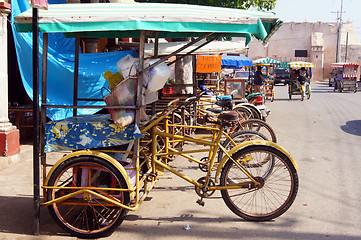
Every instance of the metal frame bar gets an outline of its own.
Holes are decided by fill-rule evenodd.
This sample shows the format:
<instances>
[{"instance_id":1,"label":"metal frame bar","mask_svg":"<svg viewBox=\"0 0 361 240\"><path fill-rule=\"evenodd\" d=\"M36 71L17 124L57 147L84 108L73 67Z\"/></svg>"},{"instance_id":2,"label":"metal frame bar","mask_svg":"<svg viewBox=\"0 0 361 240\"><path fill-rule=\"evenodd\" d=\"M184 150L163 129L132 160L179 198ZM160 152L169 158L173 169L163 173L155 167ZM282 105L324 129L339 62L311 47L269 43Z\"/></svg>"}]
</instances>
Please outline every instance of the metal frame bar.
<instances>
[{"instance_id":1,"label":"metal frame bar","mask_svg":"<svg viewBox=\"0 0 361 240\"><path fill-rule=\"evenodd\" d=\"M145 72L156 66L165 61L169 58L176 55L180 52L184 50L198 42L205 38L206 38L212 35L214 33L207 33L201 36L196 39L193 40L184 46L182 47L170 54L161 58L156 62L153 64L149 66L142 70ZM142 71L139 72L142 73Z\"/></svg>"},{"instance_id":2,"label":"metal frame bar","mask_svg":"<svg viewBox=\"0 0 361 240\"><path fill-rule=\"evenodd\" d=\"M80 37L80 33L76 33L75 36L75 54L74 73L74 86L73 101L73 105L77 106L78 100L78 88L79 70L79 57ZM76 116L77 114L77 108L73 108L73 115Z\"/></svg>"},{"instance_id":3,"label":"metal frame bar","mask_svg":"<svg viewBox=\"0 0 361 240\"><path fill-rule=\"evenodd\" d=\"M40 124L39 120L39 38L38 15L38 9L33 8L33 15L32 19L33 23L32 29L33 27L33 173L34 189L33 187L34 195L34 234L39 236L40 230L40 174L39 153L39 149L40 135L39 128Z\"/></svg>"}]
</instances>

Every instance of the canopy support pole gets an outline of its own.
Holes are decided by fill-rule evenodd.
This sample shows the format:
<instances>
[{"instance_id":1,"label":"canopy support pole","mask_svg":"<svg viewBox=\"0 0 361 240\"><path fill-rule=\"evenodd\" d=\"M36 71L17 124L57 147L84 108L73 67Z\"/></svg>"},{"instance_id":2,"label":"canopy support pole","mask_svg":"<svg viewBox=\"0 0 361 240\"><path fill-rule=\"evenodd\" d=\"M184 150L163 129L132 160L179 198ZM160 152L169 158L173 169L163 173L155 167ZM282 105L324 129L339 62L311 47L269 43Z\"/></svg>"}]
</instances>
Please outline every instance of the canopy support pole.
<instances>
[{"instance_id":1,"label":"canopy support pole","mask_svg":"<svg viewBox=\"0 0 361 240\"><path fill-rule=\"evenodd\" d=\"M139 59L139 70L140 74L138 74L137 78L138 76L137 92L135 96L136 98L135 122L138 126L141 121L141 115L143 104L142 97L143 99L143 88L144 76L143 72L144 66L144 59L145 37L145 32L143 29L140 33ZM139 156L140 138L137 138L134 142L134 146L133 165L135 165L135 169L139 167ZM136 184L136 202L139 202L139 182L137 179ZM139 178L138 171L137 170L136 177L138 180Z\"/></svg>"},{"instance_id":2,"label":"canopy support pole","mask_svg":"<svg viewBox=\"0 0 361 240\"><path fill-rule=\"evenodd\" d=\"M73 105L76 106L77 106L78 98L78 92L79 66L79 56L80 38L80 33L76 33L75 36L76 36L75 43L75 54L74 73L74 86L73 101ZM77 108L74 108L73 111L73 116L77 116Z\"/></svg>"},{"instance_id":3,"label":"canopy support pole","mask_svg":"<svg viewBox=\"0 0 361 240\"><path fill-rule=\"evenodd\" d=\"M39 152L39 138L40 140L39 131L39 125L40 127L39 118L39 39L38 16L38 8L33 8L32 24L33 32L33 175L34 207L34 234L39 236L40 230L40 175Z\"/></svg>"},{"instance_id":4,"label":"canopy support pole","mask_svg":"<svg viewBox=\"0 0 361 240\"><path fill-rule=\"evenodd\" d=\"M155 33L154 53L154 58L158 58L159 48L159 33L157 30ZM156 111L156 104L154 101L151 106L152 106L151 111L151 115L155 115Z\"/></svg>"},{"instance_id":5,"label":"canopy support pole","mask_svg":"<svg viewBox=\"0 0 361 240\"><path fill-rule=\"evenodd\" d=\"M45 134L46 120L46 116L47 106L46 108L47 100L47 68L48 48L48 33L43 33L43 46L42 67L42 80L41 105L41 109L40 113L41 117L41 127L40 131L41 131L40 137L41 135L40 144L41 160L41 164L44 165L46 164L45 145Z\"/></svg>"},{"instance_id":6,"label":"canopy support pole","mask_svg":"<svg viewBox=\"0 0 361 240\"><path fill-rule=\"evenodd\" d=\"M196 96L197 96L197 90L198 84L197 80L196 65L196 55L192 55L192 59L193 77L193 95ZM193 106L194 111L193 114L193 119L191 124L194 126L197 126L197 107L197 102L199 101L194 101Z\"/></svg>"}]
</instances>

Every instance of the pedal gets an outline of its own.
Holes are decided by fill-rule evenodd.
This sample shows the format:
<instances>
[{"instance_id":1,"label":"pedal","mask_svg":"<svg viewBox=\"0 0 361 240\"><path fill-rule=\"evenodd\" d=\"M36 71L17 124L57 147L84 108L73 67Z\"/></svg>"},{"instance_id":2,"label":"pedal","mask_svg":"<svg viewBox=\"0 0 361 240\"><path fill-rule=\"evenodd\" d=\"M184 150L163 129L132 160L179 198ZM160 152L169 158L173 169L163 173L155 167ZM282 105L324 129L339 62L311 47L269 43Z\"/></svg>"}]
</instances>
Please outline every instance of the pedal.
<instances>
[{"instance_id":1,"label":"pedal","mask_svg":"<svg viewBox=\"0 0 361 240\"><path fill-rule=\"evenodd\" d=\"M205 202L201 199L199 199L195 202L204 207L205 206Z\"/></svg>"}]
</instances>

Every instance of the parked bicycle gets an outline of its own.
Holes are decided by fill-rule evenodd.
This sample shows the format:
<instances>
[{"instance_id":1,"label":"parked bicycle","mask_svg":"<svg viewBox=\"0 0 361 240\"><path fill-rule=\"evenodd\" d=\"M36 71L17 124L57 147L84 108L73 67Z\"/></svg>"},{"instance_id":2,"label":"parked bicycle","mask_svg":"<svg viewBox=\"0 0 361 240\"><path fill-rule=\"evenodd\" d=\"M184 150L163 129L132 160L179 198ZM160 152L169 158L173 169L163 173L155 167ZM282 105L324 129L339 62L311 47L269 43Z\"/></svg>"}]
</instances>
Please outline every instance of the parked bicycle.
<instances>
[{"instance_id":1,"label":"parked bicycle","mask_svg":"<svg viewBox=\"0 0 361 240\"><path fill-rule=\"evenodd\" d=\"M215 122L210 121L220 127L209 128L213 133L211 140L172 134L168 132L168 116L177 109L175 100L170 103L168 108L142 128L143 133L150 131L150 147L133 150L111 150L93 149L76 151L65 156L54 165L48 174L43 187L45 191L45 201L43 205L48 206L50 212L59 225L77 237L97 238L110 234L122 223L128 210L135 211L148 194L156 182L160 170L165 169L195 186L195 190L200 199L196 202L201 205L205 204L204 199L210 197L217 190L221 191L222 198L231 211L244 219L254 221L265 221L273 219L281 215L289 209L295 199L298 189L297 164L288 152L280 146L272 142L261 140L246 141L230 149L221 144L225 127L239 120L239 115L233 111L226 112L219 115ZM168 165L166 159L167 155L178 155L193 161L191 153L208 153L207 170L204 176L198 179L194 179ZM168 142L171 138L179 141L196 143L195 150L179 151L168 146ZM119 161L111 156L111 152L133 155L135 162ZM160 137L164 138L166 143L164 148L159 148L156 141ZM216 158L219 150L223 152L223 157L216 165ZM164 121L163 130L157 127L160 121ZM186 127L203 128L199 126L188 126ZM139 153L143 158L141 162L139 158Z\"/></svg>"}]
</instances>

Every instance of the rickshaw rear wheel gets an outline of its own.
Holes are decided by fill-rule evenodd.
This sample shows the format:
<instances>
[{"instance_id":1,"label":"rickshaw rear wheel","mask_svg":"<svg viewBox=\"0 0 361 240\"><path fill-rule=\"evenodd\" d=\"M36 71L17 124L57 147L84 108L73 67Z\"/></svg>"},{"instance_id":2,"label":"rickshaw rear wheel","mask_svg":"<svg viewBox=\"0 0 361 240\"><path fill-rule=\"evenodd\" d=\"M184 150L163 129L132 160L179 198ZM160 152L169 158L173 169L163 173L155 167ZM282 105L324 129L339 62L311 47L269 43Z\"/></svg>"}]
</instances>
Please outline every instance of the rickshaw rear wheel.
<instances>
[{"instance_id":1,"label":"rickshaw rear wheel","mask_svg":"<svg viewBox=\"0 0 361 240\"><path fill-rule=\"evenodd\" d=\"M220 186L243 185L243 187L230 189L221 190L221 194L224 201L228 207L232 212L246 220L255 221L268 221L281 215L287 211L294 201L297 195L299 182L297 173L294 166L289 158L282 152L270 146L264 145L251 145L238 151L232 155L233 160L242 162L247 159L254 162L254 166L259 161L264 162L265 159L273 159L265 164L258 164L259 167L247 168L248 172L260 183L260 187L250 183L249 177L231 160L227 161L222 170L220 180ZM267 163L272 164L271 168Z\"/></svg>"},{"instance_id":2,"label":"rickshaw rear wheel","mask_svg":"<svg viewBox=\"0 0 361 240\"><path fill-rule=\"evenodd\" d=\"M125 191L109 190L102 190L101 188L127 189L127 185L124 177L116 167L112 164L103 159L91 155L89 156L82 156L70 158L59 165L54 171L50 177L48 186L53 187L75 187L78 189L47 189L47 200L49 201L77 192L82 187L92 187L91 191L93 191L125 205L129 205L130 199L129 193ZM123 222L128 210L115 205L96 196L86 192L82 192L67 199L56 202L48 206L48 210L53 218L61 227L72 235L81 238L98 238L108 236Z\"/></svg>"}]
</instances>

